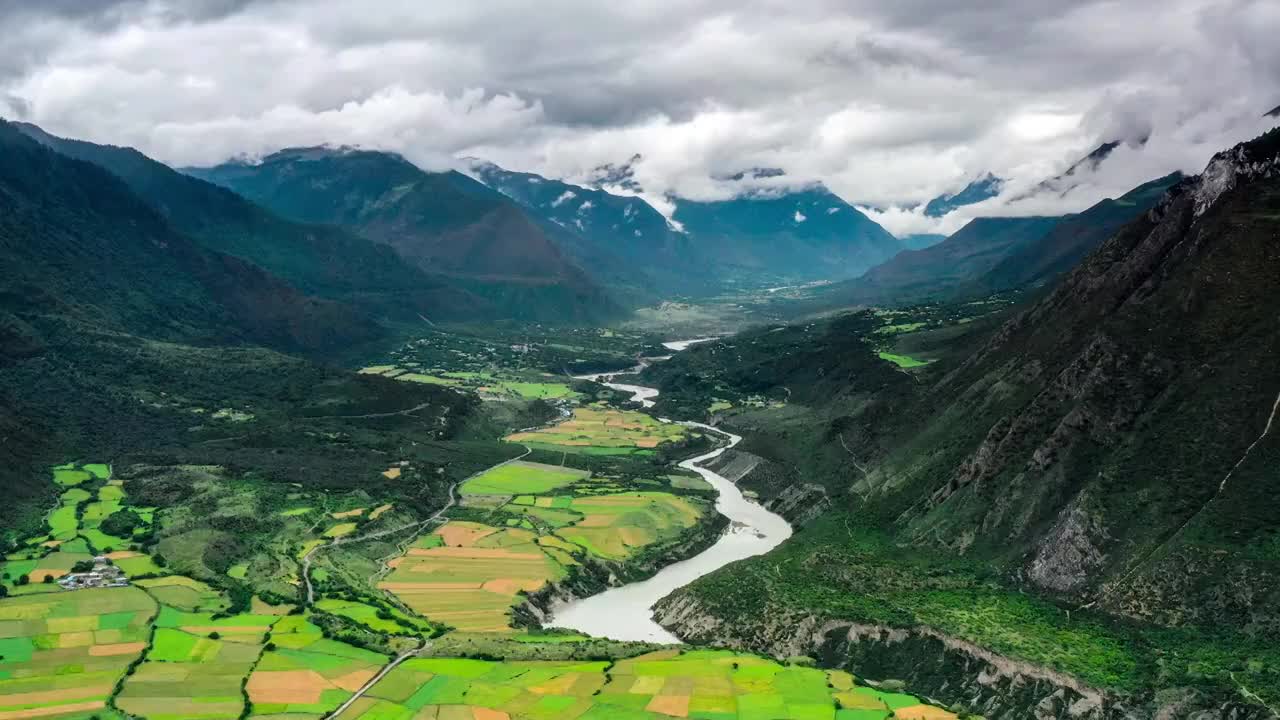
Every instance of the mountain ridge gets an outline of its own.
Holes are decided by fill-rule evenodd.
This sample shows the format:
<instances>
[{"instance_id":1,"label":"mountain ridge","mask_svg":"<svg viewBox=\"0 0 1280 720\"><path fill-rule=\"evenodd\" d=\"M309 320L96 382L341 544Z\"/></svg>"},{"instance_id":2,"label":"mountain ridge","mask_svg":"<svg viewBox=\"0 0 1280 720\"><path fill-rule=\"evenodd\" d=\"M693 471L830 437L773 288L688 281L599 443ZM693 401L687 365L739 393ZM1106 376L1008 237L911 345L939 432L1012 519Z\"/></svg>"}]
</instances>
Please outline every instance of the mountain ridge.
<instances>
[{"instance_id":1,"label":"mountain ridge","mask_svg":"<svg viewBox=\"0 0 1280 720\"><path fill-rule=\"evenodd\" d=\"M571 262L545 230L506 196L456 171L427 173L397 154L369 150L291 149L270 155L253 164L234 163L186 171L221 185L294 220L339 226L391 249L419 269L456 279L462 287L515 318L529 320L577 321L615 316L621 311L580 267Z\"/></svg>"}]
</instances>

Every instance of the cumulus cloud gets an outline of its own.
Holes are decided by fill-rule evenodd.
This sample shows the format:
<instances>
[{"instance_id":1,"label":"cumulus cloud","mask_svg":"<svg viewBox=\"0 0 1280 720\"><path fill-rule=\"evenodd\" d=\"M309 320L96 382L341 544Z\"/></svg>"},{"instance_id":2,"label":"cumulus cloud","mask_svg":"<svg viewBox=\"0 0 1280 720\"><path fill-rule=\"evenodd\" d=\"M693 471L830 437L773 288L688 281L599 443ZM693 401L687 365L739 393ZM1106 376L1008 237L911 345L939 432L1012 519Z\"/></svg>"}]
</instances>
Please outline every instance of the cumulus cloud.
<instances>
[{"instance_id":1,"label":"cumulus cloud","mask_svg":"<svg viewBox=\"0 0 1280 720\"><path fill-rule=\"evenodd\" d=\"M462 156L479 156L516 169L584 182L596 168L641 154L626 194L640 194L669 215L672 196L718 200L746 190L789 188L821 182L899 234L951 231L976 214L1069 213L1173 170L1198 171L1213 152L1263 130L1262 113L1280 102L1280 6L1270 0L1169 0L1156 9L1143 0L995 0L978 4L936 0L634 0L625 4L564 0L444 3L386 0L374 12L357 0L105 0L101 3L0 1L7 50L0 59L0 114L32 120L53 132L137 147L175 165L206 164L291 146L334 142L393 150L428 168L446 167ZM919 204L989 172L1008 180L1000 197L938 219L924 217ZM1030 192L1104 141L1130 141L1066 192ZM736 173L755 167L782 168L786 175L732 180Z\"/></svg>"}]
</instances>

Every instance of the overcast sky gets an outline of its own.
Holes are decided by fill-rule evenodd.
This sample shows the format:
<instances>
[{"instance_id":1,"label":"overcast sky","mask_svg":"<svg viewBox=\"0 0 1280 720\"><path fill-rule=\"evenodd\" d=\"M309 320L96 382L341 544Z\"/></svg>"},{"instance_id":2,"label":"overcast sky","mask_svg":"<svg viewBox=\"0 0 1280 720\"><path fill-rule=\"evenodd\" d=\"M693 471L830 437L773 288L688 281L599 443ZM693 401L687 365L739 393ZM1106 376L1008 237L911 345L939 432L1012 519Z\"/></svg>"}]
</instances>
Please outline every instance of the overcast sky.
<instances>
[{"instance_id":1,"label":"overcast sky","mask_svg":"<svg viewBox=\"0 0 1280 720\"><path fill-rule=\"evenodd\" d=\"M197 0L186 2L63 0L0 0L4 50L0 57L0 116L37 122L51 132L137 148L172 165L207 164L296 145L351 144L395 150L427 168L441 168L462 156L480 156L513 169L581 180L596 166L642 154L635 173L647 196L722 197L739 189L718 179L749 167L782 167L795 182L821 181L852 203L886 209L873 215L896 233L953 229L973 214L1073 211L1173 170L1198 171L1214 152L1266 129L1262 114L1280 103L1280 3L1275 0L980 0L624 0L476 0L465 2L298 0ZM937 223L908 208L989 171L1010 180L1003 197ZM1104 141L1148 137L1146 146L1124 146L1076 190L1008 203Z\"/></svg>"}]
</instances>

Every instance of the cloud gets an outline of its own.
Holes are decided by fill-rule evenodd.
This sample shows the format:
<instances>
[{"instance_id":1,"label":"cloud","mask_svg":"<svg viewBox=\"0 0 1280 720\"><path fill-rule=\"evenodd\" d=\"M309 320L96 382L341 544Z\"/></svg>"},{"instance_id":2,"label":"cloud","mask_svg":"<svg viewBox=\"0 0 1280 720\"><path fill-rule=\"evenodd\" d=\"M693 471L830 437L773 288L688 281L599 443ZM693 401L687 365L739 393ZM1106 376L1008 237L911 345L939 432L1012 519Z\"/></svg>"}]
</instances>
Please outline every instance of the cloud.
<instances>
[{"instance_id":1,"label":"cloud","mask_svg":"<svg viewBox=\"0 0 1280 720\"><path fill-rule=\"evenodd\" d=\"M357 0L133 0L35 3L0 0L0 25L6 28L6 51L0 59L0 112L36 121L53 132L137 147L172 164L203 164L284 147L328 142L392 149L429 168L446 167L458 156L481 156L508 167L582 181L598 166L640 155L634 175L644 197L669 211L668 195L718 200L746 189L792 187L819 181L852 203L879 208L871 213L895 233L947 231L979 211L993 214L1074 211L1172 170L1197 171L1213 152L1261 130L1260 114L1280 103L1280 6L1269 0L1167 0L1157 12L1139 0L995 0L978 4L936 0L634 0L625 4L567 0L436 3L384 0L374 12ZM935 221L912 207L989 171L1009 180L1001 197ZM1070 192L1012 201L1105 141L1145 137L1146 145L1120 149ZM724 179L751 167L782 167L787 175L737 182Z\"/></svg>"}]
</instances>

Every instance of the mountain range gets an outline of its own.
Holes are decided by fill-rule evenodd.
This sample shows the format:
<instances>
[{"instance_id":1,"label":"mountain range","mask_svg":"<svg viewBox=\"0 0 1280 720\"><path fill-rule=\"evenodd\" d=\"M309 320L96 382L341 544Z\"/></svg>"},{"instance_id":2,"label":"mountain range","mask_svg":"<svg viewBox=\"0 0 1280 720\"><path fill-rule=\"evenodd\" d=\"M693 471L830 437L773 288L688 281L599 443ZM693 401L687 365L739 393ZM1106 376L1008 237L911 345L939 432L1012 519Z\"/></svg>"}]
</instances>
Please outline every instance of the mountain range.
<instances>
[{"instance_id":1,"label":"mountain range","mask_svg":"<svg viewBox=\"0 0 1280 720\"><path fill-rule=\"evenodd\" d=\"M921 250L906 250L858 278L825 286L820 291L821 302L828 305L895 304L983 295L1006 290L1031 288L1045 284L1067 270L1126 223L1154 206L1164 192L1182 178L1176 173L1139 186L1119 198L1103 200L1080 213L1058 217L982 217L972 220L951 236Z\"/></svg>"},{"instance_id":2,"label":"mountain range","mask_svg":"<svg viewBox=\"0 0 1280 720\"><path fill-rule=\"evenodd\" d=\"M857 276L900 252L903 246L894 236L819 183L802 189L785 191L759 190L721 201L677 200L672 219L694 238L700 251L714 258L730 272L788 280L805 281Z\"/></svg>"},{"instance_id":3,"label":"mountain range","mask_svg":"<svg viewBox=\"0 0 1280 720\"><path fill-rule=\"evenodd\" d=\"M281 151L254 163L231 163L207 169L186 169L186 173L226 187L282 216L300 222L337 226L389 249L421 271L449 278L453 283L494 306L499 315L525 321L596 321L617 316L621 311L608 294L563 252L544 227L504 196L459 172L427 173L395 154L349 149L307 148Z\"/></svg>"}]
</instances>

